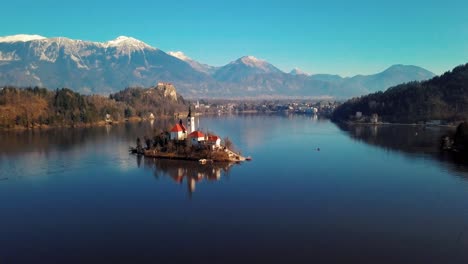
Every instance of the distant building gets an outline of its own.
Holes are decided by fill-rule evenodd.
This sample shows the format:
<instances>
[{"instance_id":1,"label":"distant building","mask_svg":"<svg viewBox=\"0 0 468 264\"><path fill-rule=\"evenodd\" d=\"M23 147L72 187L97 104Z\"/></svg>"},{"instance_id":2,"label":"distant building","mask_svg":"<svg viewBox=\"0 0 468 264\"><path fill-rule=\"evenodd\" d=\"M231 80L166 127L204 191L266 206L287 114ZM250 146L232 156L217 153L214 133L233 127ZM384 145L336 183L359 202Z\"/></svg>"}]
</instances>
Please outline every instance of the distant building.
<instances>
[{"instance_id":1,"label":"distant building","mask_svg":"<svg viewBox=\"0 0 468 264\"><path fill-rule=\"evenodd\" d=\"M202 142L205 140L205 135L200 131L194 131L188 135L188 137L190 140L192 144L192 145L197 146Z\"/></svg>"},{"instance_id":2,"label":"distant building","mask_svg":"<svg viewBox=\"0 0 468 264\"><path fill-rule=\"evenodd\" d=\"M358 119L362 118L362 112L358 112L360 111L356 112L355 117Z\"/></svg>"},{"instance_id":3,"label":"distant building","mask_svg":"<svg viewBox=\"0 0 468 264\"><path fill-rule=\"evenodd\" d=\"M170 131L170 139L173 140L183 140L185 139L187 134L187 130L181 121L180 123L176 124Z\"/></svg>"},{"instance_id":4,"label":"distant building","mask_svg":"<svg viewBox=\"0 0 468 264\"><path fill-rule=\"evenodd\" d=\"M148 118L151 119L155 119L155 117L153 113L150 113Z\"/></svg>"},{"instance_id":5,"label":"distant building","mask_svg":"<svg viewBox=\"0 0 468 264\"><path fill-rule=\"evenodd\" d=\"M207 137L206 144L212 147L213 148L217 148L221 146L221 138L215 135L210 135Z\"/></svg>"},{"instance_id":6,"label":"distant building","mask_svg":"<svg viewBox=\"0 0 468 264\"><path fill-rule=\"evenodd\" d=\"M192 132L196 131L195 122L195 120L191 113L191 107L189 107L189 113L188 111L187 121L188 133L192 133Z\"/></svg>"},{"instance_id":7,"label":"distant building","mask_svg":"<svg viewBox=\"0 0 468 264\"><path fill-rule=\"evenodd\" d=\"M106 114L105 117L105 122L110 123L112 122L112 119L110 114Z\"/></svg>"},{"instance_id":8,"label":"distant building","mask_svg":"<svg viewBox=\"0 0 468 264\"><path fill-rule=\"evenodd\" d=\"M378 121L378 114L375 113L371 115L371 117L370 122L373 123L378 123L379 119Z\"/></svg>"}]
</instances>

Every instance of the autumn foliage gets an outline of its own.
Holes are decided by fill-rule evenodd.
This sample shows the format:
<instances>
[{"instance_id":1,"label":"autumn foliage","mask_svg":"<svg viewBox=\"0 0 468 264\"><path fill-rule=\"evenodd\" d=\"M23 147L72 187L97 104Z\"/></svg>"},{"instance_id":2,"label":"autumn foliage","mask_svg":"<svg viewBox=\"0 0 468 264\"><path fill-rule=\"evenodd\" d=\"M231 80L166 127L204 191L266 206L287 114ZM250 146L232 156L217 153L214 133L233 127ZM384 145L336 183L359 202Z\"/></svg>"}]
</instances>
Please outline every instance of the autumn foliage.
<instances>
[{"instance_id":1,"label":"autumn foliage","mask_svg":"<svg viewBox=\"0 0 468 264\"><path fill-rule=\"evenodd\" d=\"M10 128L48 126L73 126L91 124L104 121L108 113L113 121L122 121L131 117L147 118L152 112L155 117L172 116L175 112L186 110L186 102L179 96L178 100L172 100L166 97L158 90L154 88L128 88L121 92L113 94L108 97L99 95L82 95L66 88L60 89L53 91L43 88L26 88L4 87L0 89L0 128Z\"/></svg>"}]
</instances>

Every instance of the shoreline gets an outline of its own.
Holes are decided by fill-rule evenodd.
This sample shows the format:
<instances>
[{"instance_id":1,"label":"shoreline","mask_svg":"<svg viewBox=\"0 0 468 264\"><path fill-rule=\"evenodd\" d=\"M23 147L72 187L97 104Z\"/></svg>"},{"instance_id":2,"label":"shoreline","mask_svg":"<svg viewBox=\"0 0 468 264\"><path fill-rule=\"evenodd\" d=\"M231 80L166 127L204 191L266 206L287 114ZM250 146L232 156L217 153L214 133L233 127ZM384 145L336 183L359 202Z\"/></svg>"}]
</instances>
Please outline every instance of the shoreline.
<instances>
[{"instance_id":1,"label":"shoreline","mask_svg":"<svg viewBox=\"0 0 468 264\"><path fill-rule=\"evenodd\" d=\"M233 159L220 159L205 157L199 156L201 157L186 156L173 153L147 153L152 151L151 150L144 152L143 156L148 158L163 159L183 160L192 161L198 161L202 160L216 162L224 162L231 163L242 162L247 160L246 158L239 155L239 159L231 158Z\"/></svg>"},{"instance_id":2,"label":"shoreline","mask_svg":"<svg viewBox=\"0 0 468 264\"><path fill-rule=\"evenodd\" d=\"M16 131L18 132L22 131L37 130L63 129L66 128L82 128L101 127L109 125L118 125L126 123L133 123L146 121L150 121L152 119L145 118L135 117L131 117L125 120L108 122L106 121L102 121L90 123L82 123L71 125L36 125L28 127L20 126L16 126L9 128L0 128L0 132L12 132ZM164 116L166 117L161 117L153 119L152 120L163 119L169 119L173 117L168 116Z\"/></svg>"},{"instance_id":3,"label":"shoreline","mask_svg":"<svg viewBox=\"0 0 468 264\"><path fill-rule=\"evenodd\" d=\"M347 125L357 125L376 126L405 126L424 127L436 127L451 128L455 128L458 126L454 124L453 125L445 124L427 124L407 123L401 123L381 122L374 123L364 122L363 122L343 121L337 121L337 123L343 123Z\"/></svg>"},{"instance_id":4,"label":"shoreline","mask_svg":"<svg viewBox=\"0 0 468 264\"><path fill-rule=\"evenodd\" d=\"M131 123L147 121L151 121L151 119L145 118L135 117L131 117L123 120L108 122L103 120L98 122L88 123L82 123L71 125L36 125L28 127L20 126L16 126L8 128L0 128L0 132L16 132L32 130L48 130L52 129L75 128L80 128L101 127L109 125L117 125L127 123ZM378 122L376 123L365 122L345 121L342 120L338 121L334 121L333 119L329 118L332 122L337 123L342 123L348 125L354 125L377 126L403 126L426 127L435 127L452 128L456 128L458 124L429 124L407 123ZM243 111L244 112L231 113L235 115L238 114L271 114L276 112ZM218 113L197 113L196 116L209 116L218 115ZM170 119L174 116L164 116L152 120L163 119Z\"/></svg>"},{"instance_id":5,"label":"shoreline","mask_svg":"<svg viewBox=\"0 0 468 264\"><path fill-rule=\"evenodd\" d=\"M139 155L142 155L149 158L168 159L195 161L206 160L204 161L223 162L242 162L247 160L247 158L226 148L225 152L228 154L228 159L224 158L210 157L202 155L189 155L185 154L185 155L172 152L168 153L169 152L160 152L153 150L145 150Z\"/></svg>"}]
</instances>

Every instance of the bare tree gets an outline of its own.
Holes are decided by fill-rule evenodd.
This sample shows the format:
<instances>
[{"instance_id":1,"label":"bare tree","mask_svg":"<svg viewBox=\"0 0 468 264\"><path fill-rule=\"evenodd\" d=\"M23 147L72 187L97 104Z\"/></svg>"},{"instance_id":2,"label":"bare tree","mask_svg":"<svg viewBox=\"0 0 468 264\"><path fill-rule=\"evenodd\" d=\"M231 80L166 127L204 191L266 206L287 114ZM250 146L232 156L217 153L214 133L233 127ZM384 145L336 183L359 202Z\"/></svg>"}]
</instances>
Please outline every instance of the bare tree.
<instances>
[{"instance_id":1,"label":"bare tree","mask_svg":"<svg viewBox=\"0 0 468 264\"><path fill-rule=\"evenodd\" d=\"M229 149L231 149L233 146L233 144L229 137L225 137L223 140L224 144L225 147Z\"/></svg>"}]
</instances>

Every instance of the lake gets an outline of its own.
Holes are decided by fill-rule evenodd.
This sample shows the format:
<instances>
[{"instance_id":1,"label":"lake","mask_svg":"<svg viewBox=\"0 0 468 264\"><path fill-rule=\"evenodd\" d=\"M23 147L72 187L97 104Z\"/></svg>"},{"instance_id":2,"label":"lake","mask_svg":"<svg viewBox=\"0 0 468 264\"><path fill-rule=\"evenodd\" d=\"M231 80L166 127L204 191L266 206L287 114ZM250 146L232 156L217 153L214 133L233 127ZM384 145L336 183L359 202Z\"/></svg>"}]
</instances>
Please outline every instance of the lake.
<instances>
[{"instance_id":1,"label":"lake","mask_svg":"<svg viewBox=\"0 0 468 264\"><path fill-rule=\"evenodd\" d=\"M200 165L195 162L138 158L128 153L129 146L134 146L136 137L151 135L157 128L165 128L174 121L133 123L102 127L0 133L0 263L259 263L468 263L468 170L465 160L438 152L437 143L441 135L449 132L446 128L399 126L339 126L327 120L303 115L235 115L202 117L197 122L202 130L214 131L223 138L228 136L244 156L252 156L253 161L235 165L224 164Z\"/></svg>"}]
</instances>

